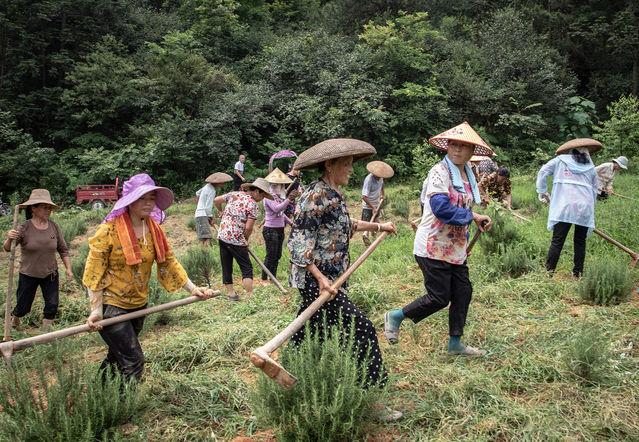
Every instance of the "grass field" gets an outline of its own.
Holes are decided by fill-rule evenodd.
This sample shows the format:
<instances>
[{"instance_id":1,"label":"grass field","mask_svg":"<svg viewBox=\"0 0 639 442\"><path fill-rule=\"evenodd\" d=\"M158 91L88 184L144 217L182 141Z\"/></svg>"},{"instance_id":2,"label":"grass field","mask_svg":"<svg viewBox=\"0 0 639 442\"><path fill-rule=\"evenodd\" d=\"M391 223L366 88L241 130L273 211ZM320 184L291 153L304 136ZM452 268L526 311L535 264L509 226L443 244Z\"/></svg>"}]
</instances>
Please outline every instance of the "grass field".
<instances>
[{"instance_id":1,"label":"grass field","mask_svg":"<svg viewBox=\"0 0 639 442\"><path fill-rule=\"evenodd\" d=\"M584 304L578 293L578 281L572 278L572 232L566 242L557 272L551 279L543 270L543 256L551 239L546 227L547 208L537 202L532 176L525 176L514 179L514 203L519 213L533 220L528 224L503 215L516 228L523 246L537 252L527 273L515 279L495 271L497 258L478 247L469 259L474 292L464 340L491 351L485 359L450 358L445 353L448 319L445 310L416 325L406 322L402 327L399 346L389 346L383 338L383 312L421 296L424 282L412 256L413 233L406 221L419 215L418 187L391 185L387 190L389 202L385 215L398 223L399 234L386 240L351 280L351 297L367 313L376 326L391 379L386 394L389 405L404 412L404 419L392 424L367 424L367 440L458 440L639 440L639 298L634 292L629 302L607 307ZM218 298L147 318L142 343L147 360L144 384L140 387L141 407L128 423L112 428L111 440L272 440L276 432L256 418L250 399L258 374L247 358L251 349L265 342L296 317L297 293L281 294L273 285L258 286L253 297L234 303ZM63 362L94 373L106 350L97 334L67 339L58 345L41 346L21 352L13 358L28 368L51 367L54 354L62 355ZM634 250L639 250L636 229L639 211L634 202L613 198L597 206L597 226ZM187 227L194 209L193 203L181 203L170 209L166 230L178 257L196 244L195 233ZM62 287L58 327L80 323L87 314L86 300L76 282L67 282ZM587 242L586 270L604 261L629 262L629 257L594 235ZM86 238L94 232L99 218L85 212L69 211L55 215L69 223L82 218L87 230L71 241L72 255L78 255ZM596 363L597 375L575 369L575 348L584 343L593 345L604 354ZM623 174L615 182L617 192L636 198L639 176ZM355 186L347 191L353 217L360 214ZM7 253L0 263L0 289L6 294ZM359 233L351 242L351 257L361 254L363 246ZM260 232L251 240L258 255L265 255ZM37 326L42 305L38 299L29 322ZM0 417L0 441L7 430L12 423ZM285 253L279 276L284 281L289 256ZM181 293L170 295L160 292L156 298L162 301L186 295ZM37 333L34 327L13 336L17 338ZM402 199L411 202L408 217L402 207ZM3 236L10 220L0 219ZM7 378L6 368L1 368L0 376ZM214 279L218 286L222 279L218 274Z\"/></svg>"}]
</instances>

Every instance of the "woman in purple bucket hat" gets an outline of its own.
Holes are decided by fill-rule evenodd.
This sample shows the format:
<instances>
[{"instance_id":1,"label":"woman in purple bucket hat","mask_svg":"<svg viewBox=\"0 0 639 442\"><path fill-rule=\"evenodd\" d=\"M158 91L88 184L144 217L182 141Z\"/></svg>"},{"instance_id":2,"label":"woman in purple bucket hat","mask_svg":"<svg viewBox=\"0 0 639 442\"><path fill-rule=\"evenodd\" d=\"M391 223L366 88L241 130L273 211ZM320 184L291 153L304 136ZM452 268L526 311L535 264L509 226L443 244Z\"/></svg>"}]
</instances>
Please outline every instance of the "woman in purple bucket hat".
<instances>
[{"instance_id":1,"label":"woman in purple bucket hat","mask_svg":"<svg viewBox=\"0 0 639 442\"><path fill-rule=\"evenodd\" d=\"M100 368L118 370L125 381L141 379L144 363L144 357L138 337L143 325L144 317L134 319L103 328L95 324L99 320L118 316L145 308L148 301L149 284L153 263L157 262L157 278L166 291L173 292L181 288L193 295L208 299L213 293L210 289L196 287L191 281L169 246L165 233L158 223L164 221L164 212L173 202L173 194L168 188L156 186L150 176L144 173L133 176L123 184L123 195L89 241L89 251L82 280L89 294L91 311L86 323L93 329L98 330L108 347L108 352Z\"/></svg>"}]
</instances>

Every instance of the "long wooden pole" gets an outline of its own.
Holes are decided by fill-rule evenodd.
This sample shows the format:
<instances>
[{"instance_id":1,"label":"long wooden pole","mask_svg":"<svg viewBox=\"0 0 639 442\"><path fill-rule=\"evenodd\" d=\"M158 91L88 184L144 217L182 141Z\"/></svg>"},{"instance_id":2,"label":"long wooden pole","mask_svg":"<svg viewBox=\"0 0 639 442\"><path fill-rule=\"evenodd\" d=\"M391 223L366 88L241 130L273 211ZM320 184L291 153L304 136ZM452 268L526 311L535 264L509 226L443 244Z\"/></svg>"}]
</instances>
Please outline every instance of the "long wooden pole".
<instances>
[{"instance_id":1,"label":"long wooden pole","mask_svg":"<svg viewBox=\"0 0 639 442\"><path fill-rule=\"evenodd\" d=\"M636 252L627 247L611 237L600 230L594 227L593 231L605 240L616 246L630 255L632 259L631 267L635 267L639 259L639 253Z\"/></svg>"},{"instance_id":2,"label":"long wooden pole","mask_svg":"<svg viewBox=\"0 0 639 442\"><path fill-rule=\"evenodd\" d=\"M265 265L255 254L248 246L247 248L249 253L258 264L261 267L271 280L277 287L277 288L285 294L287 293L287 291L272 273Z\"/></svg>"},{"instance_id":3,"label":"long wooden pole","mask_svg":"<svg viewBox=\"0 0 639 442\"><path fill-rule=\"evenodd\" d=\"M5 312L4 327L3 342L10 341L11 339L11 302L13 295L13 284L14 276L15 258L17 241L12 239L11 243L9 261L8 278L7 291L5 305ZM18 218L19 214L19 205L16 205L14 209L13 222L13 230L17 229Z\"/></svg>"},{"instance_id":4,"label":"long wooden pole","mask_svg":"<svg viewBox=\"0 0 639 442\"><path fill-rule=\"evenodd\" d=\"M13 353L35 345L48 343L63 338L82 333L94 331L86 324L75 326L15 341L4 342L0 344L0 351L7 362L9 362ZM190 304L205 299L195 296L191 296L182 299L154 306L133 312L96 322L97 325L104 327L123 322L132 319ZM216 297L220 295L221 291L215 290L212 297Z\"/></svg>"},{"instance_id":5,"label":"long wooden pole","mask_svg":"<svg viewBox=\"0 0 639 442\"><path fill-rule=\"evenodd\" d=\"M379 202L378 205L374 211L369 222L373 223L374 222L375 222L379 213L381 209L382 204L384 200L382 197ZM366 231L363 235L365 241L368 241L369 236L373 234L370 231Z\"/></svg>"},{"instance_id":6,"label":"long wooden pole","mask_svg":"<svg viewBox=\"0 0 639 442\"><path fill-rule=\"evenodd\" d=\"M254 365L262 370L279 384L285 388L290 388L294 386L296 382L296 378L287 371L278 363L270 357L271 353L280 347L294 334L303 327L306 322L318 311L320 307L334 297L329 290L322 290L315 301L308 307L292 322L283 330L265 344L252 352L250 357L251 361ZM372 253L386 236L389 232L384 232L378 236L348 269L331 284L332 289L338 290L342 285L362 264Z\"/></svg>"},{"instance_id":7,"label":"long wooden pole","mask_svg":"<svg viewBox=\"0 0 639 442\"><path fill-rule=\"evenodd\" d=\"M629 197L619 194L615 192L612 192L612 194L619 197L623 199L627 199L633 201L637 201L637 199Z\"/></svg>"}]
</instances>

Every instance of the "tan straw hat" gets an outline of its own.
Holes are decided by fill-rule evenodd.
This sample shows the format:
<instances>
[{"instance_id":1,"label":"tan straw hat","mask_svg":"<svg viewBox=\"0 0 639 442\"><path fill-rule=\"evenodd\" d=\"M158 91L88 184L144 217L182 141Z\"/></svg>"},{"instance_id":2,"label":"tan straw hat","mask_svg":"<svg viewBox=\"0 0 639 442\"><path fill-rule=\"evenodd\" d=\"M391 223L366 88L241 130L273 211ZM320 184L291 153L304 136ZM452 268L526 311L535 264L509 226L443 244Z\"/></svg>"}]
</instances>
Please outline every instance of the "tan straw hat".
<instances>
[{"instance_id":1,"label":"tan straw hat","mask_svg":"<svg viewBox=\"0 0 639 442\"><path fill-rule=\"evenodd\" d=\"M47 204L59 209L60 207L51 201L50 192L46 189L33 189L28 200L18 205L21 209L27 206L41 204Z\"/></svg>"},{"instance_id":2,"label":"tan straw hat","mask_svg":"<svg viewBox=\"0 0 639 442\"><path fill-rule=\"evenodd\" d=\"M603 148L602 144L598 141L588 138L577 138L569 141L561 145L556 151L556 155L568 153L574 148L586 147L589 151L591 155L592 154Z\"/></svg>"},{"instance_id":3,"label":"tan straw hat","mask_svg":"<svg viewBox=\"0 0 639 442\"><path fill-rule=\"evenodd\" d=\"M276 168L264 178L268 183L273 184L289 184L293 182L291 179L278 168Z\"/></svg>"},{"instance_id":4,"label":"tan straw hat","mask_svg":"<svg viewBox=\"0 0 639 442\"><path fill-rule=\"evenodd\" d=\"M488 156L490 157L494 155L492 148L487 144L467 122L463 122L463 123L429 139L430 144L440 150L447 151L449 141L457 141L472 145L474 148L474 155Z\"/></svg>"},{"instance_id":5,"label":"tan straw hat","mask_svg":"<svg viewBox=\"0 0 639 442\"><path fill-rule=\"evenodd\" d=\"M390 178L394 175L394 171L391 166L384 162L380 161L373 161L368 163L366 167L368 171L377 177L380 177L386 179Z\"/></svg>"},{"instance_id":6,"label":"tan straw hat","mask_svg":"<svg viewBox=\"0 0 639 442\"><path fill-rule=\"evenodd\" d=\"M265 193L265 198L273 200L272 194L270 193L269 184L264 178L258 178L252 183L245 183L241 185L241 190L249 190L252 188L258 189Z\"/></svg>"},{"instance_id":7,"label":"tan straw hat","mask_svg":"<svg viewBox=\"0 0 639 442\"><path fill-rule=\"evenodd\" d=\"M233 179L231 176L225 173L221 172L217 172L208 176L205 180L205 182L212 184L220 184L232 181Z\"/></svg>"},{"instance_id":8,"label":"tan straw hat","mask_svg":"<svg viewBox=\"0 0 639 442\"><path fill-rule=\"evenodd\" d=\"M368 143L357 139L340 138L326 140L313 146L301 153L295 162L293 168L299 170L304 170L323 163L325 161L347 156L353 156L353 161L372 156L376 153L375 148Z\"/></svg>"}]
</instances>

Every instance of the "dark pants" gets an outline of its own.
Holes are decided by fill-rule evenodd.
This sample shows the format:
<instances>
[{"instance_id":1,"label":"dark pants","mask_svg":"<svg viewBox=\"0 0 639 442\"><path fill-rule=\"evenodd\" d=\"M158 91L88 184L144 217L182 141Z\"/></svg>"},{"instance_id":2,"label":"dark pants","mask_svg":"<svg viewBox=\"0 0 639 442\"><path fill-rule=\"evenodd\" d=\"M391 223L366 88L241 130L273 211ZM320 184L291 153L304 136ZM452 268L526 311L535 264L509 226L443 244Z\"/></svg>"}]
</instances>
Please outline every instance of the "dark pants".
<instances>
[{"instance_id":1,"label":"dark pants","mask_svg":"<svg viewBox=\"0 0 639 442\"><path fill-rule=\"evenodd\" d=\"M39 278L33 277L20 273L16 295L17 299L16 305L11 315L17 317L22 317L30 312L38 285L42 291L44 302L44 319L53 320L57 313L59 301L59 277L57 272L44 278Z\"/></svg>"},{"instance_id":2,"label":"dark pants","mask_svg":"<svg viewBox=\"0 0 639 442\"><path fill-rule=\"evenodd\" d=\"M364 208L362 209L361 220L365 221L369 221L372 219L373 211L371 208Z\"/></svg>"},{"instance_id":3,"label":"dark pants","mask_svg":"<svg viewBox=\"0 0 639 442\"><path fill-rule=\"evenodd\" d=\"M263 227L262 233L265 241L266 255L264 262L265 265L272 274L276 277L277 273L278 264L282 254L282 247L284 239L284 227ZM262 271L262 280L268 279L266 272Z\"/></svg>"},{"instance_id":4,"label":"dark pants","mask_svg":"<svg viewBox=\"0 0 639 442\"><path fill-rule=\"evenodd\" d=\"M426 294L407 305L402 309L405 316L409 318L416 323L449 305L449 336L462 336L472 295L472 287L469 277L467 264L456 265L443 261L414 256L423 274Z\"/></svg>"},{"instance_id":5,"label":"dark pants","mask_svg":"<svg viewBox=\"0 0 639 442\"><path fill-rule=\"evenodd\" d=\"M546 266L547 270L553 272L556 268L565 240L572 224L563 222L559 222L553 226L553 234L550 247L547 255ZM575 225L573 245L574 247L574 259L573 276L581 276L583 272L586 246L586 238L588 230L586 226Z\"/></svg>"},{"instance_id":6,"label":"dark pants","mask_svg":"<svg viewBox=\"0 0 639 442\"><path fill-rule=\"evenodd\" d=\"M597 195L597 199L600 200L606 200L609 196L608 192L602 191Z\"/></svg>"},{"instance_id":7,"label":"dark pants","mask_svg":"<svg viewBox=\"0 0 639 442\"><path fill-rule=\"evenodd\" d=\"M240 186L244 183L243 182L239 176L237 176L234 172L233 177L233 191L237 191L240 190Z\"/></svg>"},{"instance_id":8,"label":"dark pants","mask_svg":"<svg viewBox=\"0 0 639 442\"><path fill-rule=\"evenodd\" d=\"M144 366L144 355L138 337L143 327L145 317L140 317L120 323L105 327L99 332L102 338L108 346L108 352L100 367L103 371L110 367L115 371L116 369L125 381L141 380ZM145 306L136 309L125 309L110 305L103 305L103 318L105 319L114 317L139 310L147 307Z\"/></svg>"},{"instance_id":9,"label":"dark pants","mask_svg":"<svg viewBox=\"0 0 639 442\"><path fill-rule=\"evenodd\" d=\"M233 259L235 259L240 267L241 273L243 279L253 279L253 268L249 256L247 246L240 246L227 243L219 239L218 241L220 252L220 259L222 270L223 284L233 284Z\"/></svg>"}]
</instances>

